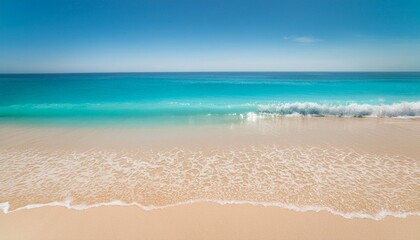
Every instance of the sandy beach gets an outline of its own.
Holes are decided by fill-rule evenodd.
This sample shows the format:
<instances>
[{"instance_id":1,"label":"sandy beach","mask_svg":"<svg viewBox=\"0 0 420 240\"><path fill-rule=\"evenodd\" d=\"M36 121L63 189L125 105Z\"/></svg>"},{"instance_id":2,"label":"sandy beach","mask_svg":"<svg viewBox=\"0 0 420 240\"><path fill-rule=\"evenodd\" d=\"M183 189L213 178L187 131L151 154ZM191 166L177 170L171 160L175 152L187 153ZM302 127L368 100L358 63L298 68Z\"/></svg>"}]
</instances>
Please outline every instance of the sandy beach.
<instances>
[{"instance_id":1,"label":"sandy beach","mask_svg":"<svg viewBox=\"0 0 420 240\"><path fill-rule=\"evenodd\" d=\"M0 215L0 235L8 239L257 239L417 239L420 234L420 211L419 160L420 126L417 119L341 118L280 118L260 120L231 125L217 125L194 127L148 128L112 126L59 127L2 125L0 129L1 183L0 202L8 202L7 214ZM198 199L211 199L228 202L248 201L254 204L219 204L201 202L146 211L136 206L107 206L78 210L55 207L24 209L35 204L47 204L53 202L63 205L69 204L78 208L115 201L136 202L149 209ZM266 202L273 206L257 206Z\"/></svg>"}]
</instances>

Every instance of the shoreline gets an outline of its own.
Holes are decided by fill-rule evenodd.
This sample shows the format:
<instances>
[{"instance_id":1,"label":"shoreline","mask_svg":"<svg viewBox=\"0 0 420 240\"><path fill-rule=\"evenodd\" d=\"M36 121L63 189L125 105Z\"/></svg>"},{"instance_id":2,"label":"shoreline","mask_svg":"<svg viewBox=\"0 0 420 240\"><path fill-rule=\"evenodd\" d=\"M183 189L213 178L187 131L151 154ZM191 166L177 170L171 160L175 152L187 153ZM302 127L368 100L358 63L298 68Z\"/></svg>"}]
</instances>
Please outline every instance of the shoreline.
<instances>
[{"instance_id":1,"label":"shoreline","mask_svg":"<svg viewBox=\"0 0 420 240\"><path fill-rule=\"evenodd\" d=\"M9 202L0 203L0 209L5 215L11 213L27 210L50 207L61 207L72 210L81 211L94 208L109 207L137 207L145 211L151 211L182 206L186 206L194 204L200 204L204 203L215 204L222 206L227 205L247 205L259 207L274 207L291 211L304 213L307 212L316 212L314 213L323 212L328 213L334 216L339 216L348 219L366 219L378 221L382 220L388 217L401 218L403 219L409 217L420 216L420 212L392 212L383 210L373 215L358 212L350 213L345 213L323 206L300 206L275 202L261 202L238 200L223 200L201 199L195 199L187 201L167 205L159 206L150 205L146 206L136 202L127 203L119 200L115 200L108 202L92 204L93 205L73 205L70 200L50 202L51 203L44 203L32 204L9 211Z\"/></svg>"},{"instance_id":2,"label":"shoreline","mask_svg":"<svg viewBox=\"0 0 420 240\"><path fill-rule=\"evenodd\" d=\"M348 219L322 212L296 212L275 207L269 207L246 205L220 205L212 203L195 203L190 205L185 205L150 211L145 211L136 207L122 207L112 206L88 209L83 211L78 211L57 207L48 207L16 212L8 214L0 214L0 233L7 239L92 239L137 239L141 237L145 239L270 239L277 239L282 238L293 239L417 239L420 233L420 217L416 216L401 218L388 217L379 221L368 219Z\"/></svg>"}]
</instances>

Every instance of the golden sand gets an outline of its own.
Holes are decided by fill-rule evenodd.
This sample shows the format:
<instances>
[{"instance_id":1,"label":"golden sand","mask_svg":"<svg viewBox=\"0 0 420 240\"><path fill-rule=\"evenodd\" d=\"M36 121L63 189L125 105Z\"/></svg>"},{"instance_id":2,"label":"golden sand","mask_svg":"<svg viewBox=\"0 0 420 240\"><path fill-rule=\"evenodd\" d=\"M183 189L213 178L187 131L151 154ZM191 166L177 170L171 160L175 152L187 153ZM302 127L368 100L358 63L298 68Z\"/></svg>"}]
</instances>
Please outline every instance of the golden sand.
<instances>
[{"instance_id":1,"label":"golden sand","mask_svg":"<svg viewBox=\"0 0 420 240\"><path fill-rule=\"evenodd\" d=\"M418 216L397 218L386 215L402 216L420 213L420 123L418 119L404 119L304 118L279 118L229 125L148 128L119 126L55 127L4 125L0 127L0 183L0 202L8 202L11 210L34 204L69 201L74 205L85 206L117 200L145 205L162 206L199 199L209 199L221 201L247 201L255 203L270 203L276 207L241 205L219 205L212 203L196 203L148 211L135 207L101 207L78 211L59 207L48 207L12 212L0 215L0 236L12 239L230 239L419 239L420 220ZM296 212L281 208L282 204L299 209L326 209L331 212ZM360 219L362 216L382 220ZM354 217L348 220L341 216Z\"/></svg>"}]
</instances>

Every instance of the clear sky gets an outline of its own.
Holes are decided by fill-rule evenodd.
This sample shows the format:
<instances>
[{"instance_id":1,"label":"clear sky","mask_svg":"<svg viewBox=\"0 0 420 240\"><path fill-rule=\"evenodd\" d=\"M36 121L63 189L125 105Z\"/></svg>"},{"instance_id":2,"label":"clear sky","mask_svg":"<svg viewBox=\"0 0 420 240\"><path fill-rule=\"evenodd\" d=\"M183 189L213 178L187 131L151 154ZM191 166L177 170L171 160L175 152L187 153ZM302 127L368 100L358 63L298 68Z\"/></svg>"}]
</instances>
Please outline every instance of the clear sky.
<instances>
[{"instance_id":1,"label":"clear sky","mask_svg":"<svg viewBox=\"0 0 420 240\"><path fill-rule=\"evenodd\" d=\"M261 0L135 0L82 0L78 1L66 0L0 0L0 72L91 72L136 71L420 71L420 0L279 0L275 1Z\"/></svg>"}]
</instances>

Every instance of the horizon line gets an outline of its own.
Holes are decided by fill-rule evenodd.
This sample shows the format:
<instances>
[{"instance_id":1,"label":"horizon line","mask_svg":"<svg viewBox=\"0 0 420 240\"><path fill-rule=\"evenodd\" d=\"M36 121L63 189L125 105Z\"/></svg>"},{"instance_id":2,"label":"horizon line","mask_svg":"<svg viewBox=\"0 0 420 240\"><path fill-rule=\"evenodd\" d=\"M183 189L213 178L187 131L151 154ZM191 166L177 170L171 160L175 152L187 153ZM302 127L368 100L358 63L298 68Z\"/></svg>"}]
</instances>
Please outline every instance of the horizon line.
<instances>
[{"instance_id":1,"label":"horizon line","mask_svg":"<svg viewBox=\"0 0 420 240\"><path fill-rule=\"evenodd\" d=\"M420 73L420 70L416 71L372 71L315 71L274 71L276 70L270 71L238 71L232 70L234 71L119 71L99 72L101 71L96 72L92 71L93 72L0 72L0 75L25 75L48 74L114 74L133 73L131 74L140 73Z\"/></svg>"}]
</instances>

